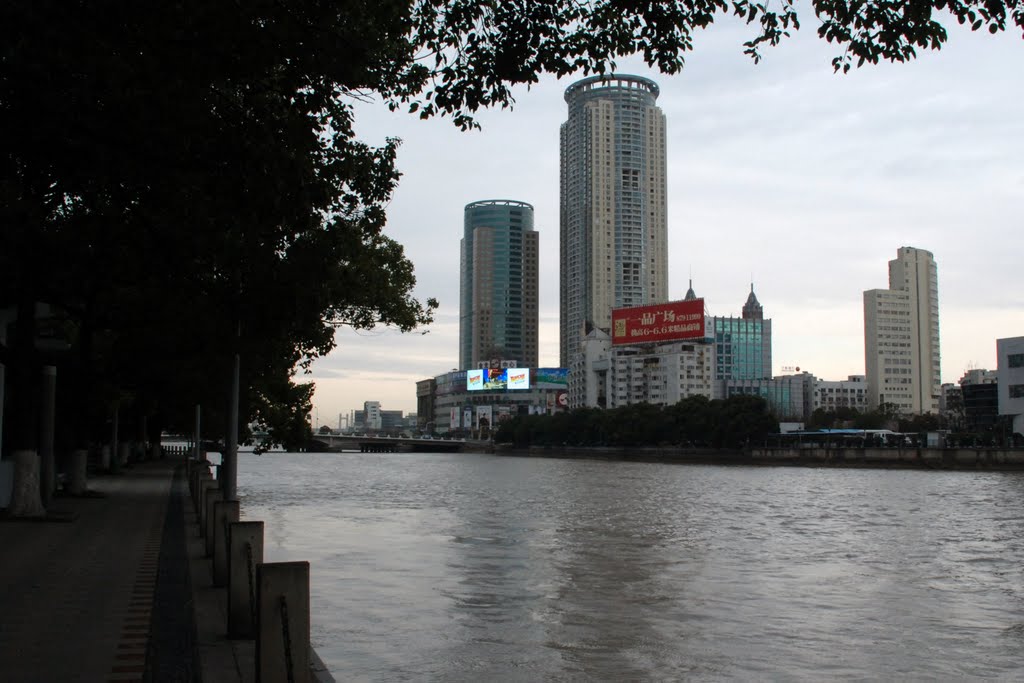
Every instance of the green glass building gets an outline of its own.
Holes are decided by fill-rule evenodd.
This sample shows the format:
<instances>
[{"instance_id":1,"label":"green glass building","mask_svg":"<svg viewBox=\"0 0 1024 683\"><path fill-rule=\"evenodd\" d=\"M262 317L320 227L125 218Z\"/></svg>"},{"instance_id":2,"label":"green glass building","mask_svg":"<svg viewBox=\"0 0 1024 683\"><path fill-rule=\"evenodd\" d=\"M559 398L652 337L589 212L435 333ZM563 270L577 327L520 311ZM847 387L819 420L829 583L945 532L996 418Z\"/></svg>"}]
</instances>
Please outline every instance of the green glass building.
<instances>
[{"instance_id":1,"label":"green glass building","mask_svg":"<svg viewBox=\"0 0 1024 683\"><path fill-rule=\"evenodd\" d=\"M460 315L460 369L472 369L494 361L522 367L538 367L538 234L534 229L534 207L528 203L511 200L488 200L467 204L464 213L464 235L461 242Z\"/></svg>"},{"instance_id":2,"label":"green glass building","mask_svg":"<svg viewBox=\"0 0 1024 683\"><path fill-rule=\"evenodd\" d=\"M771 319L765 320L763 316L763 308L758 301L751 286L751 291L743 308L742 317L712 317L715 349L715 380L751 380L768 379L772 377L772 356Z\"/></svg>"}]
</instances>

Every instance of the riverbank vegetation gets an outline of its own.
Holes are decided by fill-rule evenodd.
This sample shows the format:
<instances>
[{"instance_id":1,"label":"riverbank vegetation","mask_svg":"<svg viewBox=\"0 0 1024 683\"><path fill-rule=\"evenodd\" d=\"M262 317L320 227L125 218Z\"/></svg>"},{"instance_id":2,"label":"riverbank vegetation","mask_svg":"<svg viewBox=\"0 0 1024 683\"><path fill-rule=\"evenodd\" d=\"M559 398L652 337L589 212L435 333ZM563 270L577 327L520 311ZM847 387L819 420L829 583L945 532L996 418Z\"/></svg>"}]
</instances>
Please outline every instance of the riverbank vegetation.
<instances>
[{"instance_id":1,"label":"riverbank vegetation","mask_svg":"<svg viewBox=\"0 0 1024 683\"><path fill-rule=\"evenodd\" d=\"M500 424L494 436L495 442L522 448L533 446L623 447L668 446L726 449L741 448L749 444L762 444L767 435L778 432L778 420L771 413L765 400L756 396L736 396L721 400L711 400L703 396L693 396L666 407L643 403L609 409L586 408L549 415L516 416Z\"/></svg>"}]
</instances>

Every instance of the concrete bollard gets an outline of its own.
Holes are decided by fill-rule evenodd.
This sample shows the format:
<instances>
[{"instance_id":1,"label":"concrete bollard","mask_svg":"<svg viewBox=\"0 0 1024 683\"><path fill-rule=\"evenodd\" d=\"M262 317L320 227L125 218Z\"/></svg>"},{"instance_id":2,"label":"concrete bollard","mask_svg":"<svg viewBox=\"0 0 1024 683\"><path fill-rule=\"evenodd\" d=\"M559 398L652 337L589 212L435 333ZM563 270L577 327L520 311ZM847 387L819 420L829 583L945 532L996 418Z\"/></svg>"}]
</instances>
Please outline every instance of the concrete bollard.
<instances>
[{"instance_id":1,"label":"concrete bollard","mask_svg":"<svg viewBox=\"0 0 1024 683\"><path fill-rule=\"evenodd\" d=\"M194 470L192 474L192 479L190 482L191 491L190 491L194 509L198 515L199 500L201 493L201 485L203 478L198 470Z\"/></svg>"},{"instance_id":2,"label":"concrete bollard","mask_svg":"<svg viewBox=\"0 0 1024 683\"><path fill-rule=\"evenodd\" d=\"M223 500L223 493L219 487L215 487L206 489L203 503L204 511L202 523L204 527L205 549L205 557L211 558L213 554L214 528L214 504Z\"/></svg>"},{"instance_id":3,"label":"concrete bollard","mask_svg":"<svg viewBox=\"0 0 1024 683\"><path fill-rule=\"evenodd\" d=\"M263 546L264 524L261 520L229 523L228 544L228 636L232 638L255 638L256 632L255 604L256 580L256 567L263 562Z\"/></svg>"},{"instance_id":4,"label":"concrete bollard","mask_svg":"<svg viewBox=\"0 0 1024 683\"><path fill-rule=\"evenodd\" d=\"M79 449L72 452L70 458L67 482L67 487L68 493L75 496L79 496L85 493L87 486L87 471L88 451L85 449Z\"/></svg>"},{"instance_id":5,"label":"concrete bollard","mask_svg":"<svg viewBox=\"0 0 1024 683\"><path fill-rule=\"evenodd\" d=\"M234 501L220 501L214 504L213 519L213 585L219 587L228 585L228 555L227 540L229 524L239 521L240 513L240 501Z\"/></svg>"},{"instance_id":6,"label":"concrete bollard","mask_svg":"<svg viewBox=\"0 0 1024 683\"><path fill-rule=\"evenodd\" d=\"M255 647L256 657L256 683L275 681L294 681L298 683L310 683L310 630L309 563L305 562L260 563L257 567L257 583L258 627Z\"/></svg>"},{"instance_id":7,"label":"concrete bollard","mask_svg":"<svg viewBox=\"0 0 1024 683\"><path fill-rule=\"evenodd\" d=\"M206 527L205 528L206 518L206 498L209 492L215 490L219 490L219 484L211 479L202 479L199 484L199 495L196 502L200 537L205 537Z\"/></svg>"},{"instance_id":8,"label":"concrete bollard","mask_svg":"<svg viewBox=\"0 0 1024 683\"><path fill-rule=\"evenodd\" d=\"M199 494L199 484L203 479L212 479L208 469L197 461L191 466L190 483L190 493L194 501L197 501Z\"/></svg>"}]
</instances>

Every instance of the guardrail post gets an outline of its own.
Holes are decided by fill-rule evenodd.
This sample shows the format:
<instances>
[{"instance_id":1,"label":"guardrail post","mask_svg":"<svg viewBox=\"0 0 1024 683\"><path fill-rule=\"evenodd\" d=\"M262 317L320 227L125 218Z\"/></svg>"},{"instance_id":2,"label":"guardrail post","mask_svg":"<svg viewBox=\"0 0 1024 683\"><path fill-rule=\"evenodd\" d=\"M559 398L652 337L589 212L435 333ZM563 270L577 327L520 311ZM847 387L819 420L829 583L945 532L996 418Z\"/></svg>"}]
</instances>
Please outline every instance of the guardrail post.
<instances>
[{"instance_id":1,"label":"guardrail post","mask_svg":"<svg viewBox=\"0 0 1024 683\"><path fill-rule=\"evenodd\" d=\"M215 522L214 505L223 500L223 493L218 486L211 488L207 488L204 500L204 512L203 523L205 530L205 557L212 557L214 548Z\"/></svg>"},{"instance_id":2,"label":"guardrail post","mask_svg":"<svg viewBox=\"0 0 1024 683\"><path fill-rule=\"evenodd\" d=\"M258 625L255 648L256 656L256 683L284 681L293 681L297 683L310 683L310 657L309 562L295 562L265 563L257 566L257 585Z\"/></svg>"},{"instance_id":3,"label":"guardrail post","mask_svg":"<svg viewBox=\"0 0 1024 683\"><path fill-rule=\"evenodd\" d=\"M228 580L228 565L227 544L228 524L239 521L240 511L240 505L238 500L232 501L219 501L214 503L213 510L213 585L218 587L226 585Z\"/></svg>"},{"instance_id":4,"label":"guardrail post","mask_svg":"<svg viewBox=\"0 0 1024 683\"><path fill-rule=\"evenodd\" d=\"M263 545L264 525L263 521L230 522L228 537L228 637L255 639L256 619L256 567L263 562Z\"/></svg>"}]
</instances>

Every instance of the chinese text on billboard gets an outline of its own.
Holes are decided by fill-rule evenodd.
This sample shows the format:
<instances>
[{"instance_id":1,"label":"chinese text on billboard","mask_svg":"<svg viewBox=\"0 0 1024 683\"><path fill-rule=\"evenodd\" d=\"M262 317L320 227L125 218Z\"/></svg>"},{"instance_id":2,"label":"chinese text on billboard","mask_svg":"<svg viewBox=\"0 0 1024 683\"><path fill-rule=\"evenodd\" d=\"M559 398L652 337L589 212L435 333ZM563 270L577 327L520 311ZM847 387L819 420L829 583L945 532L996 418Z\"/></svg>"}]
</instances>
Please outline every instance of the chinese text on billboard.
<instances>
[{"instance_id":1,"label":"chinese text on billboard","mask_svg":"<svg viewBox=\"0 0 1024 683\"><path fill-rule=\"evenodd\" d=\"M699 298L687 301L676 301L636 307L612 309L612 345L662 342L703 338L705 333L704 300Z\"/></svg>"}]
</instances>

